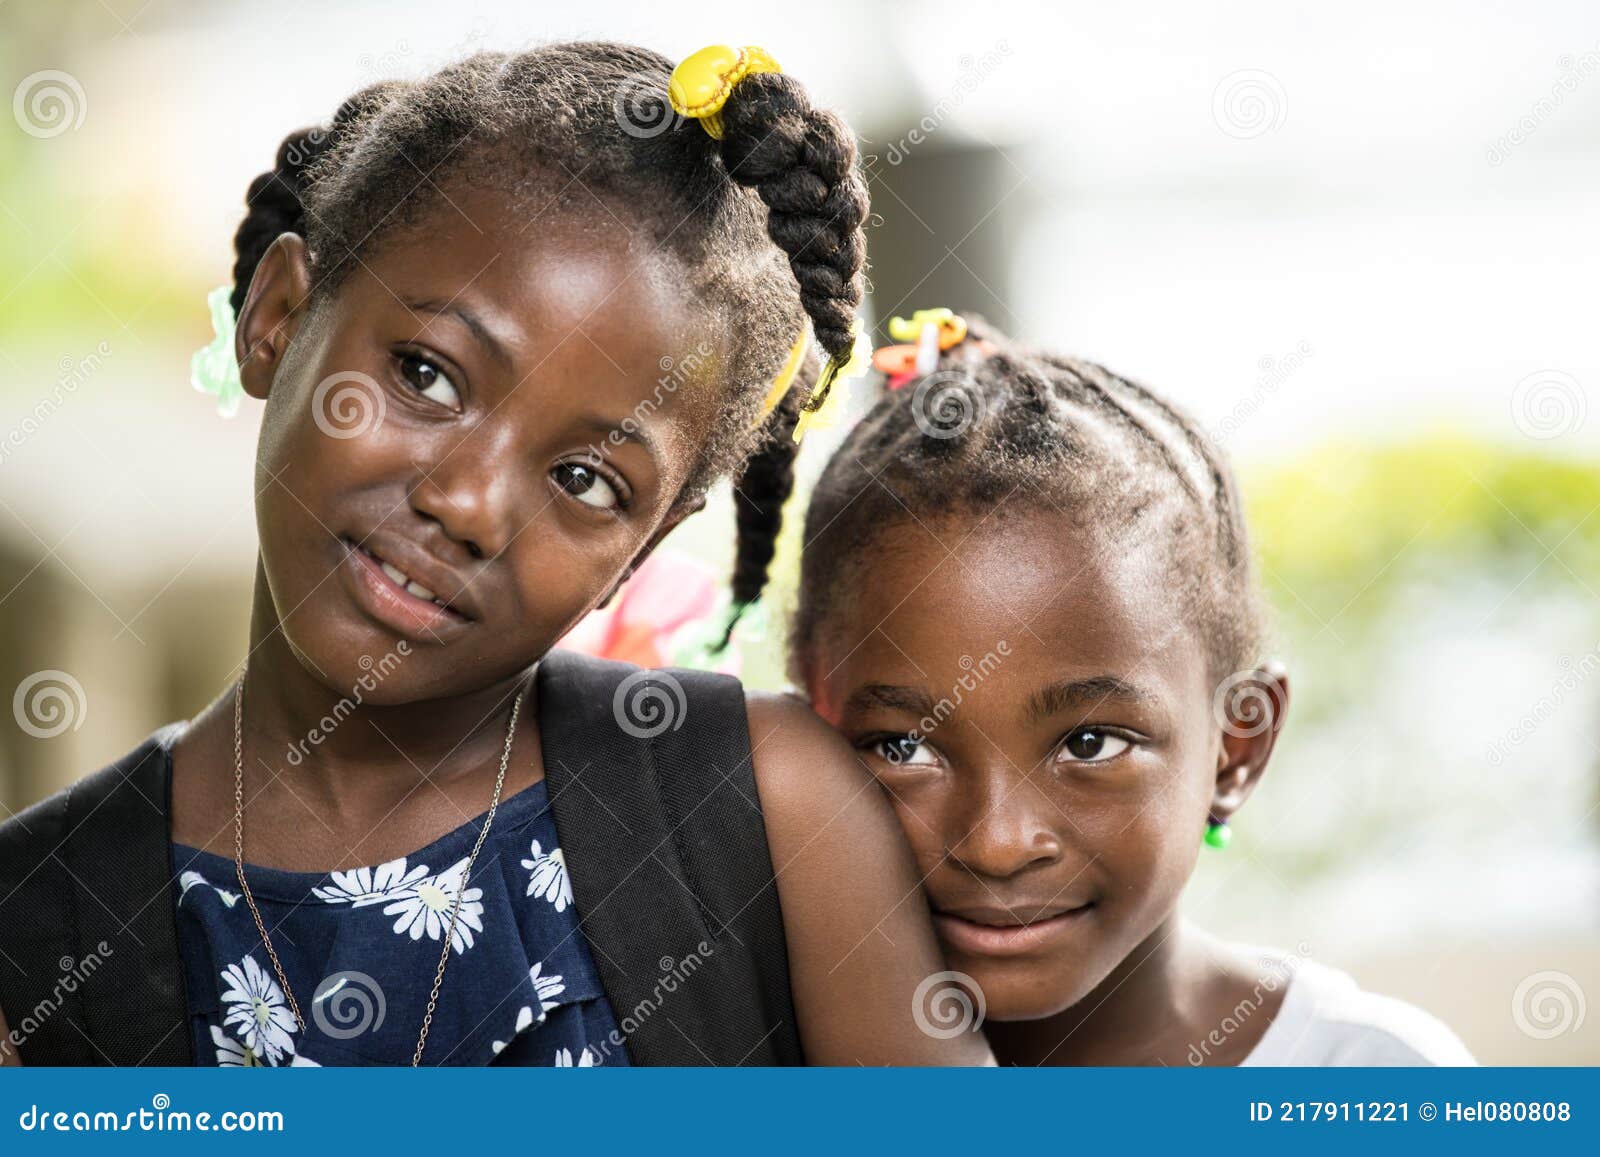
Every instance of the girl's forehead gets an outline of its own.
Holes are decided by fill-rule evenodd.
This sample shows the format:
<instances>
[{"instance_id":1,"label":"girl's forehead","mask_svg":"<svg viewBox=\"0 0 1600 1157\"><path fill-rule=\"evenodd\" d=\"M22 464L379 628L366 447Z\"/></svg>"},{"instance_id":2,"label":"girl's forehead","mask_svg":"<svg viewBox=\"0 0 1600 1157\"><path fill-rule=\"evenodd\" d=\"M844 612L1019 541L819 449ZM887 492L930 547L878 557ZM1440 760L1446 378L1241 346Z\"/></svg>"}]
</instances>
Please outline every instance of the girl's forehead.
<instances>
[{"instance_id":1,"label":"girl's forehead","mask_svg":"<svg viewBox=\"0 0 1600 1157\"><path fill-rule=\"evenodd\" d=\"M1182 577L1172 573L1162 551L1135 548L1111 535L1056 515L1018 512L900 523L880 531L875 544L862 553L849 592L830 599L831 613L820 634L837 657L823 666L824 672L850 656L840 669L882 665L956 669L1004 645L1010 675L1020 677L1026 668L1117 671L1143 664L1181 669L1204 665L1204 653L1184 601Z\"/></svg>"}]
</instances>

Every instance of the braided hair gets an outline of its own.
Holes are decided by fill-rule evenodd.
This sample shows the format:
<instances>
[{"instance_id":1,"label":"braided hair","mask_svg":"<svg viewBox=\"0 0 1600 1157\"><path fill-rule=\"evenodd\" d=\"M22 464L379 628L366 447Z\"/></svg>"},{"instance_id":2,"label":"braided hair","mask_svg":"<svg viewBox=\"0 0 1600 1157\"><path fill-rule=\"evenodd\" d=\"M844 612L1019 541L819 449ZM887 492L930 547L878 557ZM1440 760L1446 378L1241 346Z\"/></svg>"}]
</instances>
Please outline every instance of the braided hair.
<instances>
[{"instance_id":1,"label":"braided hair","mask_svg":"<svg viewBox=\"0 0 1600 1157\"><path fill-rule=\"evenodd\" d=\"M851 348L851 322L864 293L866 198L853 135L839 116L813 107L802 85L788 74L762 73L741 79L723 107L721 140L673 112L667 98L671 61L644 48L582 41L514 53L480 52L419 80L375 83L344 101L328 124L293 132L280 145L273 167L249 185L246 216L236 234L231 302L238 313L261 258L279 234L293 232L305 237L315 302L381 243L437 211L452 180L493 186L532 218L550 209L592 212L597 201L618 218L641 226L685 271L684 293L702 303L730 354L718 360L723 404L676 505L696 502L719 476L734 472L739 546L732 583L736 615L761 595L793 480L794 424L818 377L817 357L809 355L789 396L762 421L761 401L807 320L823 354L843 360Z\"/></svg>"},{"instance_id":2,"label":"braided hair","mask_svg":"<svg viewBox=\"0 0 1600 1157\"><path fill-rule=\"evenodd\" d=\"M887 393L852 430L819 477L806 517L799 601L791 632L791 676L802 686L837 601L867 577L872 544L886 528L914 517L930 522L953 516L1064 514L1103 533L1122 550L1144 543L1163 549L1184 617L1196 624L1216 676L1252 665L1261 645L1262 624L1239 489L1221 452L1194 420L1153 392L1097 364L1014 345L970 316L968 340L943 354L937 370Z\"/></svg>"}]
</instances>

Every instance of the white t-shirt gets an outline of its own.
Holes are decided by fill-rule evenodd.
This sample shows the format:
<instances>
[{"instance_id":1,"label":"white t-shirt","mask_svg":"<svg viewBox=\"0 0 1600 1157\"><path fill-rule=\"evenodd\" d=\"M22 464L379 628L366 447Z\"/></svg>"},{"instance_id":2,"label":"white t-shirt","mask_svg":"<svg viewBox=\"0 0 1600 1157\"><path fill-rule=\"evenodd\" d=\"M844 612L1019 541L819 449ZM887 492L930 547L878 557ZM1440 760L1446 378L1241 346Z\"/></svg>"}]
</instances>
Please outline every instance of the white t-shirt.
<instances>
[{"instance_id":1,"label":"white t-shirt","mask_svg":"<svg viewBox=\"0 0 1600 1157\"><path fill-rule=\"evenodd\" d=\"M1319 963L1269 950L1253 950L1289 978L1280 1011L1242 1065L1314 1067L1353 1066L1471 1066L1477 1063L1465 1045L1438 1019L1409 1003L1362 990L1349 974Z\"/></svg>"}]
</instances>

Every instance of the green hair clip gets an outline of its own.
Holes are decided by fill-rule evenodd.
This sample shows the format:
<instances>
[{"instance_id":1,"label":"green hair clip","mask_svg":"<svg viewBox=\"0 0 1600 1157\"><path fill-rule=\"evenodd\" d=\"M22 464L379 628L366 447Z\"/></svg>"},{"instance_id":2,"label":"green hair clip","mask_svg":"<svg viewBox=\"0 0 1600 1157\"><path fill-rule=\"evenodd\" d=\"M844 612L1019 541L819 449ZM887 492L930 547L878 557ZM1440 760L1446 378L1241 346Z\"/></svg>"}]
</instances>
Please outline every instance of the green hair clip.
<instances>
[{"instance_id":1,"label":"green hair clip","mask_svg":"<svg viewBox=\"0 0 1600 1157\"><path fill-rule=\"evenodd\" d=\"M196 391L217 396L219 415L229 419L237 413L244 392L235 351L235 317L230 302L230 287L222 286L210 291L207 300L215 336L209 344L196 351L191 362L191 382Z\"/></svg>"}]
</instances>

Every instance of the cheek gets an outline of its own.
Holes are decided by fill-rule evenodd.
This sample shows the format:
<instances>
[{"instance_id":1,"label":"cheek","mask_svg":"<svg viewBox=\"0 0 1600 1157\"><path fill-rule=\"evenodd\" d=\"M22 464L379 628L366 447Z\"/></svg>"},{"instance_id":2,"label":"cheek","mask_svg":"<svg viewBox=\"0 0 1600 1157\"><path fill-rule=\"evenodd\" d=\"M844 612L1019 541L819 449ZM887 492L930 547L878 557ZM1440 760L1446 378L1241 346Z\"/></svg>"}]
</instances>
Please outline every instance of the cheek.
<instances>
[{"instance_id":1,"label":"cheek","mask_svg":"<svg viewBox=\"0 0 1600 1157\"><path fill-rule=\"evenodd\" d=\"M941 804L939 793L927 788L908 788L903 785L886 783L880 776L879 781L893 803L896 816L911 847L921 875L927 880L943 862L947 843L943 828L947 811Z\"/></svg>"},{"instance_id":2,"label":"cheek","mask_svg":"<svg viewBox=\"0 0 1600 1157\"><path fill-rule=\"evenodd\" d=\"M1203 833L1208 795L1197 790L1193 777L1157 772L1085 813L1092 817L1092 840L1124 909L1165 912L1175 902L1193 869Z\"/></svg>"}]
</instances>

